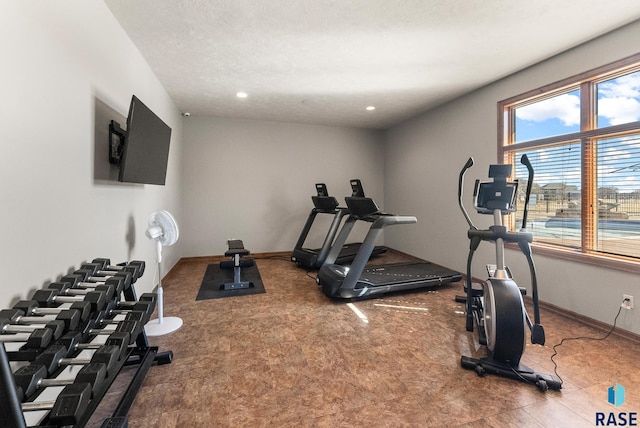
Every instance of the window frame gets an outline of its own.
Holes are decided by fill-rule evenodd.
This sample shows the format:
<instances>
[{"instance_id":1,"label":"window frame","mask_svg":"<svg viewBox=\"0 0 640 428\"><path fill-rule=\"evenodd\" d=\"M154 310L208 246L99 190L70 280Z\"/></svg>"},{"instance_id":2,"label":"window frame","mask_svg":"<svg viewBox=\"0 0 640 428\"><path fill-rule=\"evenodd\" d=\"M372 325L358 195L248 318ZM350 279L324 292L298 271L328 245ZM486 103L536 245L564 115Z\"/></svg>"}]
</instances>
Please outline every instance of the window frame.
<instances>
[{"instance_id":1,"label":"window frame","mask_svg":"<svg viewBox=\"0 0 640 428\"><path fill-rule=\"evenodd\" d=\"M536 243L535 238L532 246L534 253L634 273L640 273L640 258L606 254L593 250L595 239L595 228L588 226L594 224L594 216L590 207L597 203L597 190L591 184L598 175L588 170L596 162L591 160L596 156L594 140L640 133L640 121L597 128L597 118L596 105L597 99L596 88L598 83L634 72L640 71L640 52L615 62L563 79L506 99L497 103L497 147L497 158L500 163L514 163L510 158L514 152L576 140L581 142L582 176L581 180L582 204L582 236L580 249L574 249L543 243ZM546 99L576 89L580 89L580 131L533 140L515 143L515 108Z\"/></svg>"}]
</instances>

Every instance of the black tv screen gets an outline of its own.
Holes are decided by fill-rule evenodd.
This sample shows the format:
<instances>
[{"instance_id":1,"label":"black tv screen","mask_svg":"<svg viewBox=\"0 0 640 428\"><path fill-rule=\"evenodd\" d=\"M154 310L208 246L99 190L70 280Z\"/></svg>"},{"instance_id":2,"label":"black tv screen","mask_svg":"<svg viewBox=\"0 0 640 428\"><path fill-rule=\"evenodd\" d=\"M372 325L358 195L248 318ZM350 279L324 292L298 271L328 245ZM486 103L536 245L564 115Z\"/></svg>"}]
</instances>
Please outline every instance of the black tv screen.
<instances>
[{"instance_id":1,"label":"black tv screen","mask_svg":"<svg viewBox=\"0 0 640 428\"><path fill-rule=\"evenodd\" d=\"M131 101L127 122L127 127L120 162L119 181L124 182L165 185L171 133L171 128L165 123L134 95Z\"/></svg>"}]
</instances>

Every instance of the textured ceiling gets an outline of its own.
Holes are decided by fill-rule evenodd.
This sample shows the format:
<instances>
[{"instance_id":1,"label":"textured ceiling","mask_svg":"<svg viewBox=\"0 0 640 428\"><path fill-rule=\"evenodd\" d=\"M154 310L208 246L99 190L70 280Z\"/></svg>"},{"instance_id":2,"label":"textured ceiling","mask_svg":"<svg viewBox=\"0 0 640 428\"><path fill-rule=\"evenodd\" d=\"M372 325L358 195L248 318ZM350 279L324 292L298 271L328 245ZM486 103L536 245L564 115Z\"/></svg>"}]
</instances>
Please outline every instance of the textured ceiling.
<instances>
[{"instance_id":1,"label":"textured ceiling","mask_svg":"<svg viewBox=\"0 0 640 428\"><path fill-rule=\"evenodd\" d=\"M105 0L106 4L137 47L179 108L194 115L232 117L384 129L419 113L640 18L640 0L324 0ZM244 100L235 96L239 90L249 94ZM377 108L373 111L364 110L369 104Z\"/></svg>"}]
</instances>

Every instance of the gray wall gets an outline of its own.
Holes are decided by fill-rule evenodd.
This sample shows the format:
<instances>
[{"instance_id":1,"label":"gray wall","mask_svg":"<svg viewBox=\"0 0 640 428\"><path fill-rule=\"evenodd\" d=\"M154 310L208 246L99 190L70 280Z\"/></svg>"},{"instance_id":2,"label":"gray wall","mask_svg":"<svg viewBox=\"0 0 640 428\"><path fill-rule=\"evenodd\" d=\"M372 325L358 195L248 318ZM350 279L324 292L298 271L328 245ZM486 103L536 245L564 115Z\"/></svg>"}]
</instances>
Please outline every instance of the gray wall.
<instances>
[{"instance_id":1,"label":"gray wall","mask_svg":"<svg viewBox=\"0 0 640 428\"><path fill-rule=\"evenodd\" d=\"M74 1L56 2L0 2L0 44L4 62L0 69L3 166L0 170L3 236L0 245L0 306L5 307L87 259L104 256L117 260L144 259L151 267L139 285L140 292L153 288L154 246L143 236L149 213L158 209L169 209L181 224L181 240L163 253L167 270L181 257L223 253L227 238L241 238L253 252L290 251L308 214L315 182L326 182L331 193L341 199L350 192L348 179L361 177L368 192L388 211L418 216L418 224L390 228L384 242L390 246L463 271L467 252L466 225L456 206L457 172L469 155L476 157L475 175L487 174L482 166L496 160L496 101L636 53L640 23L634 24L466 96L391 129L386 134L365 130L219 118L183 118L130 40L101 1ZM112 115L123 122L131 95L136 94L173 128L167 186L125 185L114 182L104 153L105 123L100 123ZM542 299L610 324L624 293L640 295L637 276L538 256ZM640 318L636 310L623 313L618 325L640 334ZM522 284L527 285L526 266L517 253L509 252L510 264ZM476 272L482 272L484 261L493 258L492 249L485 247L477 257Z\"/></svg>"},{"instance_id":2,"label":"gray wall","mask_svg":"<svg viewBox=\"0 0 640 428\"><path fill-rule=\"evenodd\" d=\"M28 298L32 291L94 257L110 257L114 263L129 259L144 259L150 267L137 286L139 292L150 291L153 286L155 252L153 245L144 235L149 214L156 209L169 209L180 219L182 214L179 203L181 172L180 168L182 119L177 109L128 37L101 1L72 1L58 2L0 2L0 49L2 53L0 118L2 131L0 181L2 237L0 241L0 307L9 307L15 300ZM125 185L110 180L106 141L108 119L117 119L124 127L131 94L136 94L173 128L167 186ZM170 268L181 255L178 246L165 250L165 265Z\"/></svg>"},{"instance_id":3,"label":"gray wall","mask_svg":"<svg viewBox=\"0 0 640 428\"><path fill-rule=\"evenodd\" d=\"M184 209L183 242L187 243L183 256L197 256L225 253L227 238L242 239L251 252L291 251L312 207L311 196L315 194L315 183L326 182L329 192L344 206L344 197L351 193L349 179L361 178L366 194L383 203L383 146L382 135L379 131L251 120L197 117L192 116L185 121L183 160L183 186L182 197ZM328 227L327 216L319 216L306 243L308 247L320 246L325 232L321 226ZM354 238L362 238L365 230L358 228L351 233Z\"/></svg>"},{"instance_id":4,"label":"gray wall","mask_svg":"<svg viewBox=\"0 0 640 428\"><path fill-rule=\"evenodd\" d=\"M390 210L415 214L419 221L417 230L396 229L385 238L388 245L462 271L466 270L466 258L468 250L467 225L457 205L457 183L459 171L469 156L475 157L476 166L468 172L468 185L472 186L474 178L486 179L489 164L497 161L497 102L544 85L623 58L637 52L640 21L458 99L391 129L386 133L385 168L385 202ZM567 309L607 323L612 323L624 294L640 295L640 285L636 275L547 257L538 256L536 260L538 269L541 299ZM515 272L519 285L529 285L528 270L523 256L514 251L507 250L507 263ZM496 259L493 248L485 242L475 258L474 272L477 277L484 277L484 264ZM618 326L640 334L640 316L636 309L621 313ZM490 216L474 216L478 225L485 227L491 222ZM473 190L467 187L467 196Z\"/></svg>"}]
</instances>

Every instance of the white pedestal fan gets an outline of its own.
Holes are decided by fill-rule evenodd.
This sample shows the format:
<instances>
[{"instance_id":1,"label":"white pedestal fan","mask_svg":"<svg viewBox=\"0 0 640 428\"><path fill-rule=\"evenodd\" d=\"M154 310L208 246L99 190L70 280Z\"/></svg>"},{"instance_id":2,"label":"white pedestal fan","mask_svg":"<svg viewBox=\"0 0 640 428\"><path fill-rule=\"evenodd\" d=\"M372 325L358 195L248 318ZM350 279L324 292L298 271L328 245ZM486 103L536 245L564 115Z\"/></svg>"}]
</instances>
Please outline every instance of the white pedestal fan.
<instances>
[{"instance_id":1,"label":"white pedestal fan","mask_svg":"<svg viewBox=\"0 0 640 428\"><path fill-rule=\"evenodd\" d=\"M161 336L176 331L182 326L183 322L181 318L175 317L163 317L163 299L162 276L161 266L162 256L162 248L176 243L179 236L179 231L177 223L171 214L167 211L161 210L152 213L148 222L149 226L145 233L148 238L156 241L156 249L158 277L157 300L157 304L158 318L149 321L145 326L145 331L148 336Z\"/></svg>"}]
</instances>

